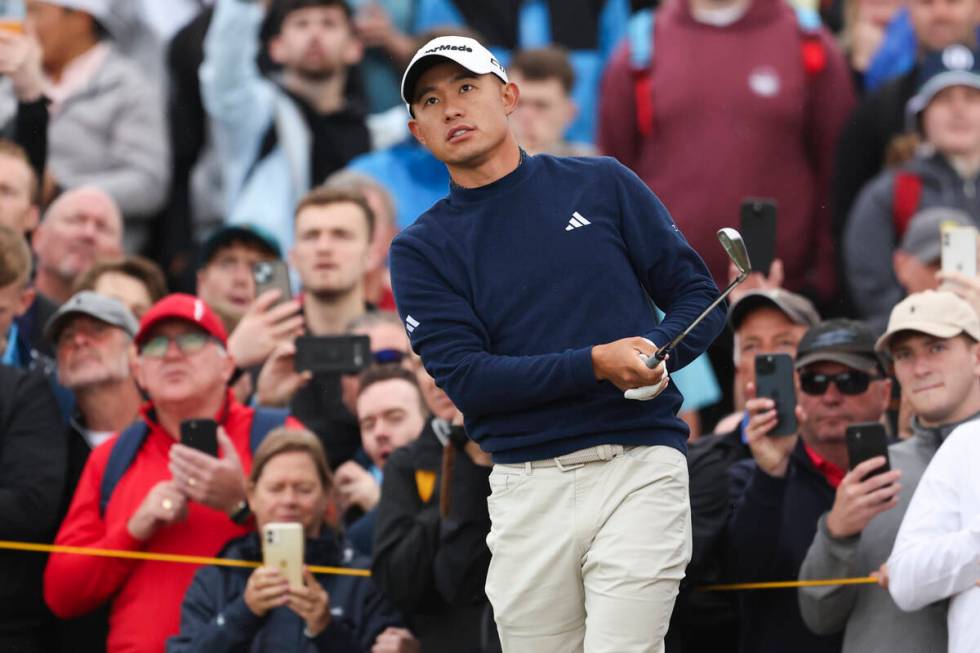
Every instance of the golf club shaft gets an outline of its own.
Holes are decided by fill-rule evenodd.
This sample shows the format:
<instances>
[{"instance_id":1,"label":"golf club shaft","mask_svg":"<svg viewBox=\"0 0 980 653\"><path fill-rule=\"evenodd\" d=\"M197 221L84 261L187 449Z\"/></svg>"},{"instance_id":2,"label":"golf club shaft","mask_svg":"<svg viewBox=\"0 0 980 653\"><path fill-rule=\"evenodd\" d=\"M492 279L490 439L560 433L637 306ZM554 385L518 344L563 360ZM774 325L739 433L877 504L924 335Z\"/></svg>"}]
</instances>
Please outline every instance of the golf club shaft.
<instances>
[{"instance_id":1,"label":"golf club shaft","mask_svg":"<svg viewBox=\"0 0 980 653\"><path fill-rule=\"evenodd\" d=\"M649 358L646 363L648 367L652 369L661 363L673 348L674 348L708 315L730 294L732 290L748 278L748 273L742 273L721 293L719 297L715 300L682 332L666 345L658 350L653 357Z\"/></svg>"}]
</instances>

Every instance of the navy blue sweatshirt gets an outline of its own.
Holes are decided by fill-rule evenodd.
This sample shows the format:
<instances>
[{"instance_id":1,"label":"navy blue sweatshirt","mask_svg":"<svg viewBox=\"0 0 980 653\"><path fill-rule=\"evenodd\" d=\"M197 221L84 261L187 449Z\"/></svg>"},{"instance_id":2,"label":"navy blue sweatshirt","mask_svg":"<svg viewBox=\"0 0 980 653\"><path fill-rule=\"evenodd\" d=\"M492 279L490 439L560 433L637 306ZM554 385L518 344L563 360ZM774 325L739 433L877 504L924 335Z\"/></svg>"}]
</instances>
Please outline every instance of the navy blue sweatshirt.
<instances>
[{"instance_id":1,"label":"navy blue sweatshirt","mask_svg":"<svg viewBox=\"0 0 980 653\"><path fill-rule=\"evenodd\" d=\"M499 463L514 463L553 457L598 444L667 445L686 452L687 426L675 416L683 399L673 384L651 402L628 401L613 384L595 380L591 356L592 346L641 335L662 346L683 330L719 293L704 264L677 229L664 206L636 175L612 158L563 158L541 155L526 158L515 171L492 183L472 190L453 186L448 194L395 239L391 248L392 281L398 310L424 366L464 414L468 434ZM717 308L672 352L667 369L679 369L703 352L724 326L724 307ZM659 326L650 299L667 314Z\"/></svg>"}]
</instances>

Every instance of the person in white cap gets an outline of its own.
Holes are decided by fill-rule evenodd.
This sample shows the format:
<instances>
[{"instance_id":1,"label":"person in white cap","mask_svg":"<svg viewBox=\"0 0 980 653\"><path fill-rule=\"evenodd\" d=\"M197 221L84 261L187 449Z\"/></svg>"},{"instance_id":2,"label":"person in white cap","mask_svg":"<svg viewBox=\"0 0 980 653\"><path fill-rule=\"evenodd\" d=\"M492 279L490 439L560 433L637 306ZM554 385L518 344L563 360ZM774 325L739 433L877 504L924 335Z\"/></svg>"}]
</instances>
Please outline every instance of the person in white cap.
<instances>
[{"instance_id":1,"label":"person in white cap","mask_svg":"<svg viewBox=\"0 0 980 653\"><path fill-rule=\"evenodd\" d=\"M118 204L126 220L126 250L134 254L148 243L150 227L148 220L162 207L168 190L170 156L164 112L165 103L157 86L107 39L110 16L110 0L27 0L26 31L36 35L41 47L41 65L44 75L43 94L49 101L47 177L44 186L47 197L59 189L93 184L108 193ZM0 87L0 124L17 121L13 86L3 83Z\"/></svg>"},{"instance_id":2,"label":"person in white cap","mask_svg":"<svg viewBox=\"0 0 980 653\"><path fill-rule=\"evenodd\" d=\"M521 95L493 54L473 39L449 35L429 41L416 54L403 76L402 95L413 117L408 126L417 140L447 166L452 182L449 193L396 238L391 248L392 278L399 313L426 368L465 416L467 435L493 456L489 505L492 528L487 540L492 556L486 585L504 651L662 651L667 624L691 551L685 424L676 415L683 397L665 376L699 356L723 327L724 310L713 310L670 355L667 364L648 369L645 360L687 327L719 295L705 264L677 229L664 206L637 177L613 159L530 156L521 151L508 123ZM667 314L658 325L649 299ZM648 403L626 399L635 396L653 399Z\"/></svg>"}]
</instances>

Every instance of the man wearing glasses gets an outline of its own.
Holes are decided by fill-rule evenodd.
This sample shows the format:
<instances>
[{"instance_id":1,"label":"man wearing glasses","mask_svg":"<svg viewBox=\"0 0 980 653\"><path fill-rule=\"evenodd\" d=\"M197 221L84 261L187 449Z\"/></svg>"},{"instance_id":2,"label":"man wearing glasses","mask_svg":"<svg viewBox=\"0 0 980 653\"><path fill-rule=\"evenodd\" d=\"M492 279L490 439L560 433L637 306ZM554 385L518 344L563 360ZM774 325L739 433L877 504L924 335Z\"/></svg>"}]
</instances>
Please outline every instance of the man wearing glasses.
<instances>
[{"instance_id":1,"label":"man wearing glasses","mask_svg":"<svg viewBox=\"0 0 980 653\"><path fill-rule=\"evenodd\" d=\"M777 421L773 400L753 397L755 388L749 388L747 438L754 459L736 464L731 471L732 497L735 508L728 525L727 550L732 581L766 581L796 578L816 530L818 519L833 506L836 491L849 467L844 433L848 424L879 421L888 404L892 384L875 349L875 336L867 326L850 320L828 320L808 330L798 345L796 364L799 432L790 436L769 436ZM741 652L764 651L832 652L840 650L841 635L819 636L810 632L802 620L795 589L743 593L741 597Z\"/></svg>"},{"instance_id":2,"label":"man wearing glasses","mask_svg":"<svg viewBox=\"0 0 980 653\"><path fill-rule=\"evenodd\" d=\"M176 293L161 300L144 315L134 341L138 354L133 362L134 377L150 400L139 411L146 428L133 458L114 485L105 505L103 483L114 464L113 450L127 435L115 436L96 448L88 459L70 508L56 539L56 544L121 550L215 556L227 541L248 532L242 523L245 477L252 461L249 441L255 411L237 402L227 385L236 365L228 354L226 332L219 318L200 298ZM161 651L167 636L178 633L180 602L194 574L193 566L62 554L53 554L45 572L45 598L50 608L61 618L80 616L111 600L108 650ZM208 418L217 421L218 454L216 458L179 443L182 420Z\"/></svg>"},{"instance_id":3,"label":"man wearing glasses","mask_svg":"<svg viewBox=\"0 0 980 653\"><path fill-rule=\"evenodd\" d=\"M911 422L912 437L889 447L890 473L874 474L885 463L881 457L858 464L845 478L838 489L833 508L819 521L817 533L800 570L801 580L861 576L880 567L879 582L889 588L889 567L883 564L895 546L900 526L929 462L957 426L976 419L980 410L980 321L969 303L949 291L927 291L910 295L892 309L886 333L878 340L878 350L888 352L894 362L894 373L915 416ZM873 653L889 651L947 651L947 602L930 598L922 591L923 583L915 583L916 611L904 614L888 592L864 590L856 586L815 587L800 589L799 600L805 623L816 633L844 632L844 653ZM898 474L901 487L896 496L894 484ZM930 512L938 514L939 508L931 505ZM956 504L949 500L944 508Z\"/></svg>"}]
</instances>

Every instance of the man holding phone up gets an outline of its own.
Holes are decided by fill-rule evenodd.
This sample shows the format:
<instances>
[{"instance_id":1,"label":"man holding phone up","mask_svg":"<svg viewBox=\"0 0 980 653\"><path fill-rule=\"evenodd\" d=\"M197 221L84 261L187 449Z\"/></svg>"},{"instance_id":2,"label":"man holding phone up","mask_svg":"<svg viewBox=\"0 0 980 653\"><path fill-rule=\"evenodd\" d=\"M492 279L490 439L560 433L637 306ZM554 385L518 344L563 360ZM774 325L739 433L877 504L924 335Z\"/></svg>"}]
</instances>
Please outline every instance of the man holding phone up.
<instances>
[{"instance_id":1,"label":"man holding phone up","mask_svg":"<svg viewBox=\"0 0 980 653\"><path fill-rule=\"evenodd\" d=\"M494 457L489 508L492 526L487 542L492 553L487 588L504 651L662 651L664 632L691 549L685 425L675 416L683 398L671 384L650 404L624 400L624 391L658 385L664 380L665 366L649 369L644 361L688 326L719 294L704 264L678 230L663 205L635 175L613 159L526 156L507 124L521 94L492 54L474 39L447 35L420 48L403 77L402 94L413 116L409 126L416 139L446 165L453 181L448 194L394 240L391 251L393 285L400 315L426 368L465 416L467 434ZM679 369L702 352L723 327L724 311L719 306L670 355L669 370ZM667 313L658 326L649 300Z\"/></svg>"},{"instance_id":2,"label":"man holding phone up","mask_svg":"<svg viewBox=\"0 0 980 653\"><path fill-rule=\"evenodd\" d=\"M888 404L891 386L875 348L875 335L863 324L848 320L829 320L809 329L798 345L795 365L799 402L795 412L800 428L786 437L770 434L778 429L776 403L768 397L755 397L755 385L749 385L746 408L750 416L745 432L754 460L737 463L730 471L734 511L728 525L727 541L728 567L733 581L770 581L796 578L820 518L833 504L835 491L849 466L844 432L850 423L879 421ZM793 589L743 593L741 597L741 652L780 653L836 653L840 649L841 636L815 636L804 625Z\"/></svg>"},{"instance_id":3,"label":"man holding phone up","mask_svg":"<svg viewBox=\"0 0 980 653\"><path fill-rule=\"evenodd\" d=\"M890 554L902 520L921 477L936 451L954 428L980 414L980 321L969 304L950 292L927 291L909 296L892 310L887 331L878 341L877 350L888 353L894 361L894 372L913 411L912 438L888 447L891 472L875 474L886 463L882 456L854 466L839 485L832 510L820 518L816 535L800 570L801 580L861 576L881 566ZM888 653L899 650L918 651L946 651L946 602L933 603L907 615L901 611L887 592L863 590L855 586L806 587L799 590L800 610L809 629L823 635L844 631L844 653ZM887 567L882 567L880 581L888 586Z\"/></svg>"},{"instance_id":4,"label":"man holding phone up","mask_svg":"<svg viewBox=\"0 0 980 653\"><path fill-rule=\"evenodd\" d=\"M249 438L255 411L237 402L227 385L236 365L226 351L227 339L221 321L200 298L175 293L161 300L144 315L134 341L139 353L133 364L134 377L150 399L140 410L145 428L127 468L115 471L115 482L106 495L105 480L115 468L114 450L130 439L130 428L99 446L89 456L70 507L56 539L56 544L133 551L214 556L228 540L248 532L240 520L245 493L245 475L251 464ZM180 603L195 571L192 566L53 553L45 572L45 600L54 613L63 618L82 615L111 600L108 650L159 652L167 637L178 632ZM177 442L183 420L209 418L217 422L218 458L212 457Z\"/></svg>"}]
</instances>

